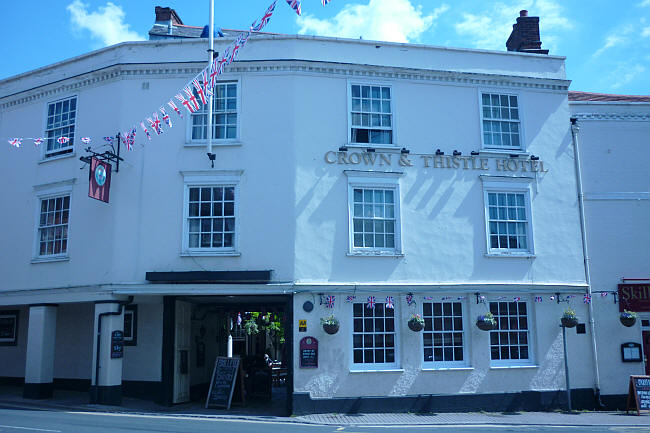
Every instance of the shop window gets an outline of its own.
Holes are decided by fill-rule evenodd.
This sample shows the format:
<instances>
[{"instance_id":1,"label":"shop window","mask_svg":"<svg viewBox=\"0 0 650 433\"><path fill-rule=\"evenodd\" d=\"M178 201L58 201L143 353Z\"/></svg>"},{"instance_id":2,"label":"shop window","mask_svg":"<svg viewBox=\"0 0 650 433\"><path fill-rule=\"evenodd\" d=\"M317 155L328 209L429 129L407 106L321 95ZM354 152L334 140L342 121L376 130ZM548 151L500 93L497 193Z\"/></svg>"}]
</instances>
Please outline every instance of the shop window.
<instances>
[{"instance_id":1,"label":"shop window","mask_svg":"<svg viewBox=\"0 0 650 433\"><path fill-rule=\"evenodd\" d=\"M488 307L496 320L497 326L495 330L490 331L490 341L491 359L493 365L506 365L531 364L530 335L528 308L527 302L522 301L518 302L490 302Z\"/></svg>"},{"instance_id":2,"label":"shop window","mask_svg":"<svg viewBox=\"0 0 650 433\"><path fill-rule=\"evenodd\" d=\"M425 322L425 327L422 334L423 344L424 363L434 367L443 367L466 366L466 360L464 338L463 307L461 302L423 302L423 318Z\"/></svg>"},{"instance_id":3,"label":"shop window","mask_svg":"<svg viewBox=\"0 0 650 433\"><path fill-rule=\"evenodd\" d=\"M396 367L398 363L398 350L396 340L396 321L394 308L387 308L385 303L378 302L370 309L367 303L353 303L353 369L366 369Z\"/></svg>"}]
</instances>

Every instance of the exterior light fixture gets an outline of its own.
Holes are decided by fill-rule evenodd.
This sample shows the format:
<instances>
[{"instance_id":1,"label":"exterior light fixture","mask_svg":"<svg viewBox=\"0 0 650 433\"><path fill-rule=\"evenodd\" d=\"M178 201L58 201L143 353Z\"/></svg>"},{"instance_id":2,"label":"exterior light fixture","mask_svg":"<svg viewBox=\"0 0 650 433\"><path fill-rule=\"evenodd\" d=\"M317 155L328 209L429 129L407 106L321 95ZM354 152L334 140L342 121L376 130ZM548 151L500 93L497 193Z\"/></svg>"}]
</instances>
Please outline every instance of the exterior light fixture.
<instances>
[{"instance_id":1,"label":"exterior light fixture","mask_svg":"<svg viewBox=\"0 0 650 433\"><path fill-rule=\"evenodd\" d=\"M375 152L375 148L367 148L366 151L368 153L373 153Z\"/></svg>"},{"instance_id":2,"label":"exterior light fixture","mask_svg":"<svg viewBox=\"0 0 650 433\"><path fill-rule=\"evenodd\" d=\"M531 155L530 158L530 160L535 160L533 161L539 160L539 157L534 155Z\"/></svg>"},{"instance_id":3,"label":"exterior light fixture","mask_svg":"<svg viewBox=\"0 0 650 433\"><path fill-rule=\"evenodd\" d=\"M463 153L457 150L454 150L453 152L453 156L461 156L462 154Z\"/></svg>"},{"instance_id":4,"label":"exterior light fixture","mask_svg":"<svg viewBox=\"0 0 650 433\"><path fill-rule=\"evenodd\" d=\"M469 153L473 156L477 156L479 155L479 151L472 151Z\"/></svg>"},{"instance_id":5,"label":"exterior light fixture","mask_svg":"<svg viewBox=\"0 0 650 433\"><path fill-rule=\"evenodd\" d=\"M519 155L517 154L509 154L509 157L512 158L518 158Z\"/></svg>"},{"instance_id":6,"label":"exterior light fixture","mask_svg":"<svg viewBox=\"0 0 650 433\"><path fill-rule=\"evenodd\" d=\"M404 148L402 148L400 152L402 154L408 154L411 152L408 149Z\"/></svg>"},{"instance_id":7,"label":"exterior light fixture","mask_svg":"<svg viewBox=\"0 0 650 433\"><path fill-rule=\"evenodd\" d=\"M439 149L437 149L435 153L437 156L444 155L444 152Z\"/></svg>"},{"instance_id":8,"label":"exterior light fixture","mask_svg":"<svg viewBox=\"0 0 650 433\"><path fill-rule=\"evenodd\" d=\"M340 146L339 149L340 152L346 152L348 151L348 147L346 146Z\"/></svg>"}]
</instances>

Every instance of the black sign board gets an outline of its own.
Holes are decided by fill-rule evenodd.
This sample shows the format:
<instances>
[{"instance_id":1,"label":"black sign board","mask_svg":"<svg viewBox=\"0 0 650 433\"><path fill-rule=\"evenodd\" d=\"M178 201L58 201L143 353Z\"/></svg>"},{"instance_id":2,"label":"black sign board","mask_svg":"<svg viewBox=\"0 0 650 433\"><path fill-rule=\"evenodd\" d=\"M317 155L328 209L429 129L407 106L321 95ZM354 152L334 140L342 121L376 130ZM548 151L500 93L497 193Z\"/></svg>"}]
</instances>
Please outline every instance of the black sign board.
<instances>
[{"instance_id":1,"label":"black sign board","mask_svg":"<svg viewBox=\"0 0 650 433\"><path fill-rule=\"evenodd\" d=\"M213 371L205 407L223 407L230 408L237 378L242 375L241 372L240 358L217 357ZM240 384L243 382L240 377Z\"/></svg>"},{"instance_id":2,"label":"black sign board","mask_svg":"<svg viewBox=\"0 0 650 433\"><path fill-rule=\"evenodd\" d=\"M299 347L300 361L300 368L318 368L318 341L313 337L306 337L301 339Z\"/></svg>"},{"instance_id":3,"label":"black sign board","mask_svg":"<svg viewBox=\"0 0 650 433\"><path fill-rule=\"evenodd\" d=\"M111 351L110 358L123 358L123 331L119 330L114 330L111 335Z\"/></svg>"},{"instance_id":4,"label":"black sign board","mask_svg":"<svg viewBox=\"0 0 650 433\"><path fill-rule=\"evenodd\" d=\"M626 412L632 410L636 410L639 416L641 411L650 411L650 376L638 376L632 375L630 378L627 403Z\"/></svg>"},{"instance_id":5,"label":"black sign board","mask_svg":"<svg viewBox=\"0 0 650 433\"><path fill-rule=\"evenodd\" d=\"M622 362L642 362L642 347L640 343L629 342L621 344L621 350Z\"/></svg>"}]
</instances>

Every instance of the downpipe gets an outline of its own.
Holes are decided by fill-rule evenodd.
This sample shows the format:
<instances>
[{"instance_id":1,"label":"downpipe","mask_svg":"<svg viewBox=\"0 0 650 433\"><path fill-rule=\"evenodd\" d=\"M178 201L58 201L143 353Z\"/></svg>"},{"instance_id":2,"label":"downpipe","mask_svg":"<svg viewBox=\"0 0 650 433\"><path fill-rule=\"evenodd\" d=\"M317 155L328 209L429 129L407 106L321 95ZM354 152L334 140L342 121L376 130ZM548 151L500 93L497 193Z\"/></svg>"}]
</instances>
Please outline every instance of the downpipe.
<instances>
[{"instance_id":1,"label":"downpipe","mask_svg":"<svg viewBox=\"0 0 650 433\"><path fill-rule=\"evenodd\" d=\"M572 117L570 120L573 146L579 209L584 265L585 278L587 286L587 293L593 301L590 273L590 260L588 252L588 248L586 230L586 222L584 206L584 195L582 182L578 134L579 130L577 119ZM601 400L599 365L598 360L595 321L593 307L593 302L588 302L588 307L591 336L592 355L594 363L594 371L595 381L594 388L596 409L604 409L605 407Z\"/></svg>"}]
</instances>

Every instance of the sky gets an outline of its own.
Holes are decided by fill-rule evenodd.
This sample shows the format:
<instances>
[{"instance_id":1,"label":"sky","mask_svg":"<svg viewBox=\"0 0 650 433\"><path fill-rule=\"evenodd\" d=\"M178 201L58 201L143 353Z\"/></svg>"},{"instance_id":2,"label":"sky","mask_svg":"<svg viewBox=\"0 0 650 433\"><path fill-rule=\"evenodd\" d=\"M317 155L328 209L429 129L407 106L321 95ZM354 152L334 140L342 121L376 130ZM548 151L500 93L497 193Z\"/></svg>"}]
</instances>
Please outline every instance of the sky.
<instances>
[{"instance_id":1,"label":"sky","mask_svg":"<svg viewBox=\"0 0 650 433\"><path fill-rule=\"evenodd\" d=\"M279 0L274 14L265 32L345 37L466 48L502 50L521 9L529 10L529 16L539 16L542 48L549 49L551 54L566 56L567 79L572 80L571 90L605 93L650 95L650 0L397 0L333 0L325 7L320 0L302 0L302 16L298 17L283 0ZM10 42L0 43L0 79L5 78L123 41L146 39L155 19L154 9L156 5L173 7L186 25L202 26L208 23L208 0L45 0L17 1L3 0L3 15L5 23L0 29L2 40ZM223 28L247 29L255 18L262 15L272 0L215 0L215 25Z\"/></svg>"}]
</instances>

